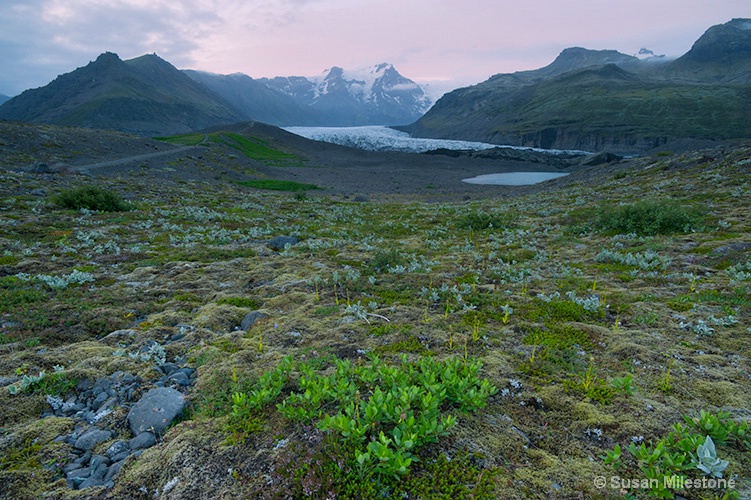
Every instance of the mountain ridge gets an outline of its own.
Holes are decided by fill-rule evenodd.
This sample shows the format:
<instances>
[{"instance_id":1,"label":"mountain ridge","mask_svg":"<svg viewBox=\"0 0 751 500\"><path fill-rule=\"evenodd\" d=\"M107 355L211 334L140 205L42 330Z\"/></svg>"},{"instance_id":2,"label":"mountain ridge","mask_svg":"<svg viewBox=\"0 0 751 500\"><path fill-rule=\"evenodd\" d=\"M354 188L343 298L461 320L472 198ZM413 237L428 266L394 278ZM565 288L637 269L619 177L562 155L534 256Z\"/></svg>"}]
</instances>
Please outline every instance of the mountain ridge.
<instances>
[{"instance_id":1,"label":"mountain ridge","mask_svg":"<svg viewBox=\"0 0 751 500\"><path fill-rule=\"evenodd\" d=\"M274 79L254 79L241 73L222 75L192 70L180 70L154 53L123 61L113 52L105 52L87 65L60 76L44 87L28 90L0 105L0 119L117 130L144 135L166 135L193 131L216 125L248 120L260 121L279 126L305 125L313 126L393 125L410 123L419 118L430 105L430 100L419 85L403 76L389 63L377 64L366 79L353 78L357 73L334 67L323 77L309 79L302 77L278 77Z\"/></svg>"},{"instance_id":2,"label":"mountain ridge","mask_svg":"<svg viewBox=\"0 0 751 500\"><path fill-rule=\"evenodd\" d=\"M419 137L470 140L509 145L559 149L610 150L621 153L638 153L681 139L724 140L751 136L751 114L748 110L751 102L751 19L735 19L725 24L711 27L684 56L674 60L643 60L614 51L597 51L579 48L567 48L549 65L536 70L494 75L484 82L447 93L422 117L410 125L397 128Z\"/></svg>"},{"instance_id":3,"label":"mountain ridge","mask_svg":"<svg viewBox=\"0 0 751 500\"><path fill-rule=\"evenodd\" d=\"M20 121L116 130L144 135L153 135L189 132L220 123L240 121L243 117L220 100L205 87L196 82L156 55L148 55L124 62L115 53L105 52L94 61L83 67L59 76L45 87L28 90L4 103L0 108L0 118Z\"/></svg>"}]
</instances>

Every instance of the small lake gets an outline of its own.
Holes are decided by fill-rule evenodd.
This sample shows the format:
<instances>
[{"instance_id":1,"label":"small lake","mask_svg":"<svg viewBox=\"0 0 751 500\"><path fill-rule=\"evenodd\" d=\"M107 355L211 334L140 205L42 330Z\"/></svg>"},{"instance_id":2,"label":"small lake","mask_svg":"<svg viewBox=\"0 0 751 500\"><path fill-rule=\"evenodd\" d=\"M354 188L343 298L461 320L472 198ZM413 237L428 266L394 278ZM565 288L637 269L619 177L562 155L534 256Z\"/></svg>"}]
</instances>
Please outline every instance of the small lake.
<instances>
[{"instance_id":1,"label":"small lake","mask_svg":"<svg viewBox=\"0 0 751 500\"><path fill-rule=\"evenodd\" d=\"M463 179L463 182L474 184L490 185L517 186L531 185L568 175L568 173L540 172L509 172L507 173L501 173L481 175L471 178Z\"/></svg>"}]
</instances>

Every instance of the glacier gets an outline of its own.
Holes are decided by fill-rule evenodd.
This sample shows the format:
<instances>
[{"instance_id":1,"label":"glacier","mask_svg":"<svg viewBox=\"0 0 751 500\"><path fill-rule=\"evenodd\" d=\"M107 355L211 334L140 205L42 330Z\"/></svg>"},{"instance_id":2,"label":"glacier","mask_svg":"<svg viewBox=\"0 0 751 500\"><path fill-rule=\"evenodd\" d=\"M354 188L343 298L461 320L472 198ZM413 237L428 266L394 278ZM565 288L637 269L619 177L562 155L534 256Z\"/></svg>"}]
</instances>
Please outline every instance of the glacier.
<instances>
[{"instance_id":1,"label":"glacier","mask_svg":"<svg viewBox=\"0 0 751 500\"><path fill-rule=\"evenodd\" d=\"M407 133L384 126L328 127L313 127L291 126L282 128L291 133L313 140L325 142L372 151L394 151L416 153L422 153L438 149L463 150L471 150L478 151L501 147L521 150L538 151L548 153L586 154L581 151L570 151L548 150L515 146L502 146L495 144L468 141L424 138L414 138Z\"/></svg>"}]
</instances>

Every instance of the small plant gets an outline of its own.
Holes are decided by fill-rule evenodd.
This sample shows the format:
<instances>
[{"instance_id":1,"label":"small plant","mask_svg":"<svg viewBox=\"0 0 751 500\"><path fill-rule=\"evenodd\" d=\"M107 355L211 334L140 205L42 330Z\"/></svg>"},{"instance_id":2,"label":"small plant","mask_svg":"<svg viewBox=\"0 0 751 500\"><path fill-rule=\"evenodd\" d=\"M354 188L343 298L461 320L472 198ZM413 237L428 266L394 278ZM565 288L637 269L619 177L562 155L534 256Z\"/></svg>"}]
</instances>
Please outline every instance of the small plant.
<instances>
[{"instance_id":1,"label":"small plant","mask_svg":"<svg viewBox=\"0 0 751 500\"><path fill-rule=\"evenodd\" d=\"M658 382L658 387L663 393L668 394L672 391L673 386L672 367L673 363L673 359L670 359L666 370L661 377Z\"/></svg>"},{"instance_id":2,"label":"small plant","mask_svg":"<svg viewBox=\"0 0 751 500\"><path fill-rule=\"evenodd\" d=\"M695 428L703 434L712 437L714 441L721 445L725 444L731 434L733 427L733 422L729 420L730 414L719 410L716 415L701 409L698 420L684 416L684 420L691 426Z\"/></svg>"},{"instance_id":3,"label":"small plant","mask_svg":"<svg viewBox=\"0 0 751 500\"><path fill-rule=\"evenodd\" d=\"M729 464L729 461L718 459L715 445L711 437L712 436L707 436L705 442L697 447L697 452L696 452L698 460L697 468L699 469L707 475L716 478L722 478L722 472L726 469Z\"/></svg>"},{"instance_id":4,"label":"small plant","mask_svg":"<svg viewBox=\"0 0 751 500\"><path fill-rule=\"evenodd\" d=\"M610 380L610 384L613 388L622 393L630 396L635 393L635 389L633 386L633 374L628 374L621 378L613 378Z\"/></svg>"},{"instance_id":5,"label":"small plant","mask_svg":"<svg viewBox=\"0 0 751 500\"><path fill-rule=\"evenodd\" d=\"M506 304L500 308L503 312L502 320L503 324L507 324L510 316L513 312L513 308L508 304Z\"/></svg>"},{"instance_id":6,"label":"small plant","mask_svg":"<svg viewBox=\"0 0 751 500\"><path fill-rule=\"evenodd\" d=\"M606 451L605 455L601 457L605 464L612 466L616 470L622 467L621 454L621 448L619 444L615 444L613 451Z\"/></svg>"},{"instance_id":7,"label":"small plant","mask_svg":"<svg viewBox=\"0 0 751 500\"><path fill-rule=\"evenodd\" d=\"M78 210L83 209L95 211L108 212L115 212L128 211L133 209L132 205L123 201L120 195L112 191L96 186L91 185L68 190L64 190L52 197L52 202L64 208Z\"/></svg>"},{"instance_id":8,"label":"small plant","mask_svg":"<svg viewBox=\"0 0 751 500\"><path fill-rule=\"evenodd\" d=\"M697 420L682 416L690 425L686 427L676 422L672 431L652 445L633 440L626 448L635 461L641 477L648 479L649 497L670 499L674 498L673 488L679 489L699 471L713 478L722 478L724 470L729 466L729 462L718 458L715 443L710 435L695 431L701 421L714 424L721 423L729 428L733 427L733 422L728 420L728 415L720 412L716 416L706 412L702 412L703 417ZM619 471L620 476L638 473L630 468L631 461L623 460L620 447L616 445L613 450L601 457L604 462ZM722 498L739 498L734 491L729 491Z\"/></svg>"},{"instance_id":9,"label":"small plant","mask_svg":"<svg viewBox=\"0 0 751 500\"><path fill-rule=\"evenodd\" d=\"M70 378L62 370L55 370L52 374L48 374L43 370L36 375L32 375L24 374L19 384L8 386L8 390L10 394L15 395L22 392L27 394L42 393L47 395L56 396L67 393L74 388L75 388L78 382L76 379Z\"/></svg>"}]
</instances>

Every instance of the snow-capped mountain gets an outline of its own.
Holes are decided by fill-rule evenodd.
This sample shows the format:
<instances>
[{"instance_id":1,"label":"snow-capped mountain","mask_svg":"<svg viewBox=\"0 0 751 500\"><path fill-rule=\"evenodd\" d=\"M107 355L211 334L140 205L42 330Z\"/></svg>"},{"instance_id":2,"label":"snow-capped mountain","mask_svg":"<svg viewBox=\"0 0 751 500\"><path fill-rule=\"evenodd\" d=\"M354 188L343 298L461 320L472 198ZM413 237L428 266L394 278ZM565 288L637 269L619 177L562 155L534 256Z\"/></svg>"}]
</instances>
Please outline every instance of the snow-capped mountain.
<instances>
[{"instance_id":1,"label":"snow-capped mountain","mask_svg":"<svg viewBox=\"0 0 751 500\"><path fill-rule=\"evenodd\" d=\"M320 117L320 122L315 125L338 126L386 125L396 125L412 123L426 112L432 104L431 99L420 85L401 75L391 64L384 63L351 71L335 66L314 77L280 77L258 80L293 98L302 105L307 107Z\"/></svg>"}]
</instances>

